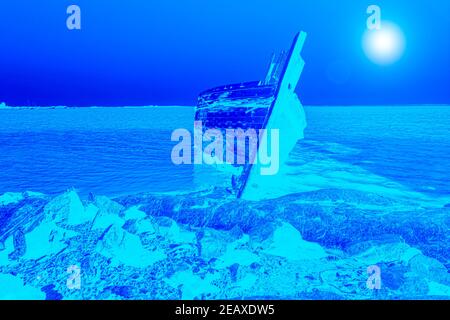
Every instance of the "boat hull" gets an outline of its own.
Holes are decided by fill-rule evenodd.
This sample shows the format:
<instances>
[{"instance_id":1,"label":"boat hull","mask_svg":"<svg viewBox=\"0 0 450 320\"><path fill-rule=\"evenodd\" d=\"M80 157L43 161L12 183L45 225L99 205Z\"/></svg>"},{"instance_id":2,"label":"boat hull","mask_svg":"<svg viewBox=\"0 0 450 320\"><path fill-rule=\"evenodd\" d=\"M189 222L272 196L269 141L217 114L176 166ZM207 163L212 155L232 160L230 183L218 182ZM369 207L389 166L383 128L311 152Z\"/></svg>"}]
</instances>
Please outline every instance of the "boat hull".
<instances>
[{"instance_id":1,"label":"boat hull","mask_svg":"<svg viewBox=\"0 0 450 320\"><path fill-rule=\"evenodd\" d=\"M251 82L214 88L200 94L195 116L195 120L202 123L202 133L212 130L219 130L224 137L230 129L240 129L244 131L253 130L258 133L256 149L256 153L262 150L274 152L279 164L284 164L298 140L303 138L303 133L306 123L304 111L295 91L305 63L301 57L301 51L307 35L302 32L296 36L288 54L282 54L282 58L273 59L266 80L261 82ZM239 198L252 199L260 199L270 188L271 180L277 179L277 174L266 170L265 165L255 159L255 153L251 151L250 141L246 141L246 148L244 152L245 163L236 164L233 160L217 168L231 166L236 170L221 170L232 172L230 190ZM231 148L239 157L239 151L235 142L226 140L225 152ZM273 65L274 60L279 61L282 65ZM278 134L278 139L273 140L273 134ZM227 158L222 154L222 159Z\"/></svg>"}]
</instances>

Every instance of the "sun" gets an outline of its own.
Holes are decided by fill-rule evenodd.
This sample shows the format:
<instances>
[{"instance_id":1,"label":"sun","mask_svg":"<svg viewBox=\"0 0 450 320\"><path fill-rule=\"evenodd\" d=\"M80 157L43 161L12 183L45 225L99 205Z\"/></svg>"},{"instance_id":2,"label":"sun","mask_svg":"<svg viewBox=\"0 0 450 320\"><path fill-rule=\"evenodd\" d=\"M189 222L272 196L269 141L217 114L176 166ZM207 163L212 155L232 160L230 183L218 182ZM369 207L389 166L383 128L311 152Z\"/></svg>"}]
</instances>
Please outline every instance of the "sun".
<instances>
[{"instance_id":1,"label":"sun","mask_svg":"<svg viewBox=\"0 0 450 320\"><path fill-rule=\"evenodd\" d=\"M390 22L383 22L380 30L367 30L364 35L363 40L363 49L369 59L375 63L382 65L389 65L399 60L403 55L405 48L405 38L403 33L398 26Z\"/></svg>"}]
</instances>

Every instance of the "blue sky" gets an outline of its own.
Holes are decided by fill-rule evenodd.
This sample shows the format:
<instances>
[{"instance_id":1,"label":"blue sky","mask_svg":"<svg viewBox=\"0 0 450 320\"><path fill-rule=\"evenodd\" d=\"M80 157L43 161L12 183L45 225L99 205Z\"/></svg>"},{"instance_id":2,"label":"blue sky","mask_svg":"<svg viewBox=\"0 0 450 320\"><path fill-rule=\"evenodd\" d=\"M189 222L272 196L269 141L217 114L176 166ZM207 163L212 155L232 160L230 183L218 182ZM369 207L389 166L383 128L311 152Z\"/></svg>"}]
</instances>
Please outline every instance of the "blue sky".
<instances>
[{"instance_id":1,"label":"blue sky","mask_svg":"<svg viewBox=\"0 0 450 320\"><path fill-rule=\"evenodd\" d=\"M101 105L194 105L199 92L216 85L262 79L272 52L289 48L292 38L298 30L306 30L309 35L304 51L306 66L297 91L305 105L406 104L450 104L450 0L370 0L339 1L329 0L229 0L225 1L213 0L89 0L53 1L0 0L0 71L0 100L10 105L65 105L78 106ZM396 23L405 33L407 47L401 60L389 66L378 66L365 57L361 43L367 20L366 7L371 4L378 4L382 10L382 18ZM69 31L66 27L66 8L71 4L80 5L82 12L82 31Z\"/></svg>"}]
</instances>

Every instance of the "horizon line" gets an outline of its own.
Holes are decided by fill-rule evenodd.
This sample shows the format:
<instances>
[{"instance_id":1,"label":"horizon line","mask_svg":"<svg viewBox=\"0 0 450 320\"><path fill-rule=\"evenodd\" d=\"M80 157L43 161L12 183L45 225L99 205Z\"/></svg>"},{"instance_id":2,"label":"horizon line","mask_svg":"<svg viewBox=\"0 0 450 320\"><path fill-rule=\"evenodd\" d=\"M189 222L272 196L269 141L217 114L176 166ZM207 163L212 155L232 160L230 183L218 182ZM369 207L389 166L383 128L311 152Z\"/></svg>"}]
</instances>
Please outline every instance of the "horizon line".
<instances>
[{"instance_id":1,"label":"horizon line","mask_svg":"<svg viewBox=\"0 0 450 320\"><path fill-rule=\"evenodd\" d=\"M31 105L11 106L0 102L0 109L30 108L49 108L54 109L77 108L167 108L172 107L191 108L195 108L197 105L88 105L90 106L84 105L79 106L73 105ZM438 103L412 103L408 104L347 104L337 104L333 105L329 104L303 104L302 107L403 107L426 106L434 107L437 106L450 106L450 104Z\"/></svg>"}]
</instances>

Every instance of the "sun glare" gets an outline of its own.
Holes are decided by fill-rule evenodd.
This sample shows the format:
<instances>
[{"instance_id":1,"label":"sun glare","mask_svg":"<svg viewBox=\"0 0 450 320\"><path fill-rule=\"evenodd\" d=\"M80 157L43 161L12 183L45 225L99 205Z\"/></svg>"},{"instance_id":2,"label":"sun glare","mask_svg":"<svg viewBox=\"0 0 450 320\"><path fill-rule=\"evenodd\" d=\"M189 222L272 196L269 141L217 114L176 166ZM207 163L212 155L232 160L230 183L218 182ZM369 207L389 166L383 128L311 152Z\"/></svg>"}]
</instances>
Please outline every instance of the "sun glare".
<instances>
[{"instance_id":1,"label":"sun glare","mask_svg":"<svg viewBox=\"0 0 450 320\"><path fill-rule=\"evenodd\" d=\"M364 36L363 43L363 47L366 54L369 59L374 62L381 65L387 65L398 61L403 55L405 47L405 39L403 34L399 27L392 23L383 22L380 30L367 30Z\"/></svg>"}]
</instances>

